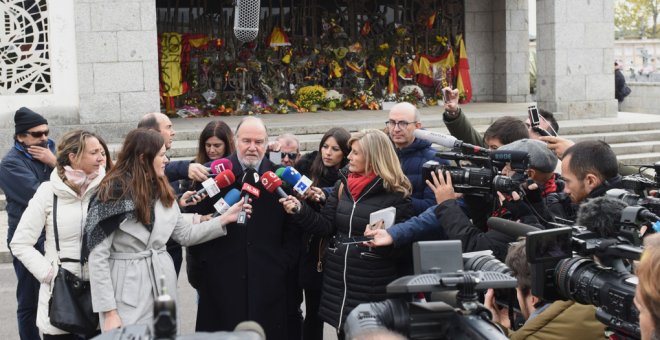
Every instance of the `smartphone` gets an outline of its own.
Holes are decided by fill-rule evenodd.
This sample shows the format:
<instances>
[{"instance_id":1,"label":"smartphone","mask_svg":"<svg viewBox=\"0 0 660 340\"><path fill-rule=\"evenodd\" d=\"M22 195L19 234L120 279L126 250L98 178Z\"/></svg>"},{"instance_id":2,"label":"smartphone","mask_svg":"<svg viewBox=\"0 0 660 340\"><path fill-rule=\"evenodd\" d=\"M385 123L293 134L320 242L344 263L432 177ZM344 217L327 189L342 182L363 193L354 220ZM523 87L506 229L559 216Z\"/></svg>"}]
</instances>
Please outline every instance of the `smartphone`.
<instances>
[{"instance_id":1,"label":"smartphone","mask_svg":"<svg viewBox=\"0 0 660 340\"><path fill-rule=\"evenodd\" d=\"M281 152L279 151L270 151L269 154L269 160L273 163L278 165L281 164L282 157L281 156Z\"/></svg>"},{"instance_id":2,"label":"smartphone","mask_svg":"<svg viewBox=\"0 0 660 340\"><path fill-rule=\"evenodd\" d=\"M446 88L442 90L443 98L444 102L447 103L449 102L450 93L451 89L447 88Z\"/></svg>"},{"instance_id":3,"label":"smartphone","mask_svg":"<svg viewBox=\"0 0 660 340\"><path fill-rule=\"evenodd\" d=\"M531 127L538 127L540 124L540 119L538 111L536 105L533 105L528 107L528 111Z\"/></svg>"}]
</instances>

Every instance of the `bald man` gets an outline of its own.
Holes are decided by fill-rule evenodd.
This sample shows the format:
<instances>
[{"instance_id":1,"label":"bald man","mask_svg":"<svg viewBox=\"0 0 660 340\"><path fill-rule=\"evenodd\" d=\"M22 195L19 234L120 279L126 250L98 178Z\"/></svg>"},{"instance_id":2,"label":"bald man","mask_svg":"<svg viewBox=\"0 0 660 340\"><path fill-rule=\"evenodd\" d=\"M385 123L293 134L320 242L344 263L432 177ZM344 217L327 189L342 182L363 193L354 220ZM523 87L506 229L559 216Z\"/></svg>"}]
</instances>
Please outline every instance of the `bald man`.
<instances>
[{"instance_id":1,"label":"bald man","mask_svg":"<svg viewBox=\"0 0 660 340\"><path fill-rule=\"evenodd\" d=\"M436 155L437 151L431 147L431 143L427 141L415 138L414 131L422 127L419 110L412 104L405 102L401 102L392 107L389 113L389 117L386 123L388 134L394 145L403 171L410 181L413 187L412 198L412 203L416 213L419 214L431 206L435 205L435 197L431 189L427 187L422 177L422 165L429 160L434 160L444 164L449 164L448 161L437 158Z\"/></svg>"},{"instance_id":2,"label":"bald man","mask_svg":"<svg viewBox=\"0 0 660 340\"><path fill-rule=\"evenodd\" d=\"M252 200L253 212L246 225L231 224L227 225L227 236L189 248L200 265L201 275L198 286L199 298L196 331L202 332L231 331L241 321L252 320L258 322L264 329L269 340L287 340L299 337L300 329L292 329L287 324L289 307L295 307L287 305L290 293L287 289L291 280L287 275L294 264L293 257L300 236L292 226L286 213L278 201L279 197L274 193L269 193L259 180L255 187L260 190L260 196ZM265 155L268 142L267 130L261 119L246 116L239 124L235 133L236 153L227 158L234 164L232 170L239 182L248 168L255 169L260 176L268 171L274 171L280 166L272 163ZM220 192L219 196L223 196L232 189L241 190L242 183L234 183Z\"/></svg>"}]
</instances>

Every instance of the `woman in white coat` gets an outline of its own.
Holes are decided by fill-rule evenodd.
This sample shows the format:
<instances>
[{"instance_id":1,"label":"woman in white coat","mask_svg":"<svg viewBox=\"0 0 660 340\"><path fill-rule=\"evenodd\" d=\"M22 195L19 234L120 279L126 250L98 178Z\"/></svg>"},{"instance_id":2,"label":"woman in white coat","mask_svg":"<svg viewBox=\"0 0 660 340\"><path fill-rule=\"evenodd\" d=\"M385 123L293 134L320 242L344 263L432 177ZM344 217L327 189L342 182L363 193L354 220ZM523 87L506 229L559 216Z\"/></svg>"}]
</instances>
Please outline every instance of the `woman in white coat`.
<instances>
[{"instance_id":1,"label":"woman in white coat","mask_svg":"<svg viewBox=\"0 0 660 340\"><path fill-rule=\"evenodd\" d=\"M59 258L80 259L84 222L87 215L87 207L105 172L106 155L103 146L92 133L80 130L74 130L63 135L57 146L57 168L51 173L50 180L40 185L22 216L10 245L12 252L41 283L37 315L37 325L43 334L44 340L53 339L78 339L77 335L69 334L51 325L49 321L48 309L50 297L51 286L57 273L59 261L54 238L53 219L53 207L54 195L57 195L57 222L60 250ZM62 262L62 267L80 278L88 279L87 267L74 262ZM35 249L34 245L44 229L44 225L46 234L44 255Z\"/></svg>"},{"instance_id":2,"label":"woman in white coat","mask_svg":"<svg viewBox=\"0 0 660 340\"><path fill-rule=\"evenodd\" d=\"M101 330L105 332L120 327L135 324L152 324L154 300L164 287L176 299L177 278L172 259L166 250L166 242L170 237L182 245L187 246L205 242L226 234L226 225L235 221L242 207L250 214L251 205L239 202L219 217L194 225L189 217L181 213L164 172L167 163L164 141L159 132L143 129L135 129L127 135L116 163L101 183L97 197L92 202L85 230L85 250L89 251L90 279L94 312L100 312ZM161 277L165 278L163 287L161 283Z\"/></svg>"}]
</instances>

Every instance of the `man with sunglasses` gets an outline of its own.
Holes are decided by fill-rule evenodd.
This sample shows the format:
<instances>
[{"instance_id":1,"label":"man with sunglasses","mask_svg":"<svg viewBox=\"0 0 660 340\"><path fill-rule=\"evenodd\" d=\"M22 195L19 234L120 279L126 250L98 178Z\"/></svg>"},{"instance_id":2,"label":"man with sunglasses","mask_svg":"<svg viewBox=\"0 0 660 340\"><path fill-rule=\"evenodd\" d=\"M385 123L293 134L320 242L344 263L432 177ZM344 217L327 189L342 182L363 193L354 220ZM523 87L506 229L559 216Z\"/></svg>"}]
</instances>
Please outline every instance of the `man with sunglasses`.
<instances>
[{"instance_id":1,"label":"man with sunglasses","mask_svg":"<svg viewBox=\"0 0 660 340\"><path fill-rule=\"evenodd\" d=\"M268 145L268 156L270 160L277 164L278 163L285 167L290 166L294 166L300 157L299 145L300 145L299 141L296 136L290 133L285 133L276 137L276 140Z\"/></svg>"},{"instance_id":2,"label":"man with sunglasses","mask_svg":"<svg viewBox=\"0 0 660 340\"><path fill-rule=\"evenodd\" d=\"M0 164L0 187L6 195L7 204L6 209L8 217L8 230L7 245L11 241L20 219L30 200L41 183L48 180L52 171L56 164L55 149L55 143L48 137L49 131L47 119L27 108L23 107L16 111L14 118L15 124L14 145L5 156ZM22 340L29 339L40 339L36 321L38 294L40 284L24 266L14 256L13 264L17 279L17 314L19 335ZM34 247L43 253L44 234Z\"/></svg>"}]
</instances>

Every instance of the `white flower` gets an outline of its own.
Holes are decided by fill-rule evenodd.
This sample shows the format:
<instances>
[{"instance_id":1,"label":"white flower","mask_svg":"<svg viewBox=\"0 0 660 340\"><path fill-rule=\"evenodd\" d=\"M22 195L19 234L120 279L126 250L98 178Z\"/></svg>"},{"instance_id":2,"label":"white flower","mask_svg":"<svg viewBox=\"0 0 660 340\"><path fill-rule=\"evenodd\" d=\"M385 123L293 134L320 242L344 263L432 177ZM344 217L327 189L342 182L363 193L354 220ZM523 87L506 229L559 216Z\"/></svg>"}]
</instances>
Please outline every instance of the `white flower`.
<instances>
[{"instance_id":1,"label":"white flower","mask_svg":"<svg viewBox=\"0 0 660 340\"><path fill-rule=\"evenodd\" d=\"M413 95L416 97L421 98L425 97L423 91L419 86L415 85L407 85L402 88L401 87L400 93L403 95Z\"/></svg>"},{"instance_id":2,"label":"white flower","mask_svg":"<svg viewBox=\"0 0 660 340\"><path fill-rule=\"evenodd\" d=\"M331 100L335 100L339 101L343 100L343 95L338 92L339 91L334 90L330 90L326 93L325 98L326 99Z\"/></svg>"}]
</instances>

